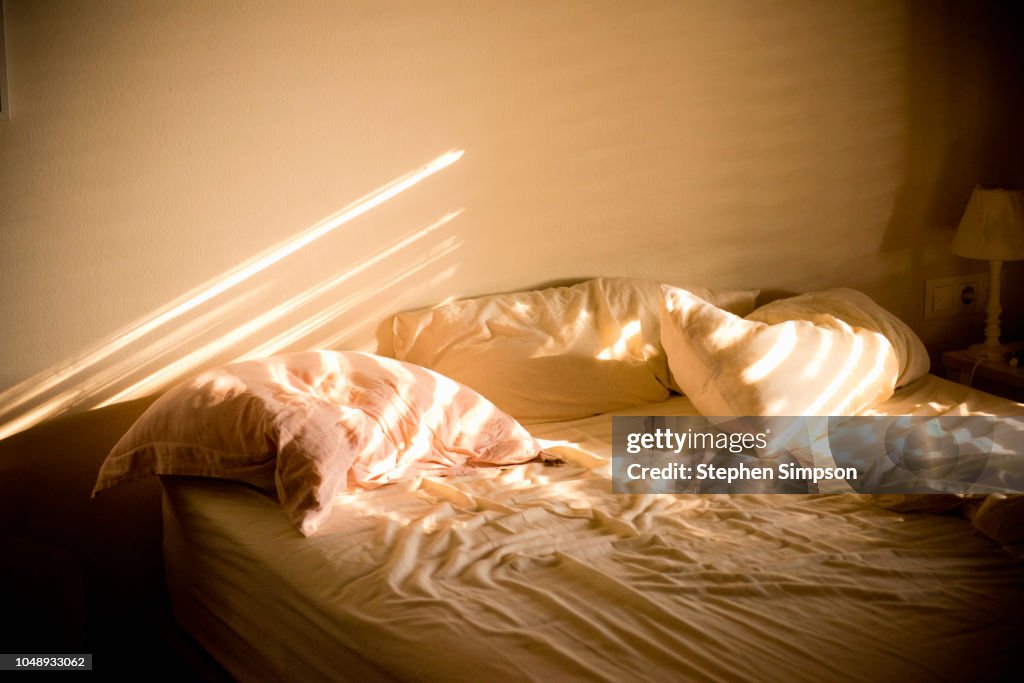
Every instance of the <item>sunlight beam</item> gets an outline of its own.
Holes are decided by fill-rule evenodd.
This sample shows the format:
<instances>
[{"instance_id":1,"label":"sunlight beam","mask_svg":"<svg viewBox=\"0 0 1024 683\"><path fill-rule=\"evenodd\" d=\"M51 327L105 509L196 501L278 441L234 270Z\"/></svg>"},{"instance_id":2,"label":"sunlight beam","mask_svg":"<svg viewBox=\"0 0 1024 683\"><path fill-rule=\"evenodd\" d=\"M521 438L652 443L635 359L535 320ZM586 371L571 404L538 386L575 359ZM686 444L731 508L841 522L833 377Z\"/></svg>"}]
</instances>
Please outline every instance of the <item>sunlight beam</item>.
<instances>
[{"instance_id":1,"label":"sunlight beam","mask_svg":"<svg viewBox=\"0 0 1024 683\"><path fill-rule=\"evenodd\" d=\"M852 349L846 355L846 360L843 366L817 398L805 411L804 415L819 415L824 411L829 402L833 399L855 370L864 353L864 340L861 336L854 333ZM853 333L853 329L848 325L839 321L846 331ZM844 399L844 405L848 402ZM833 415L838 411L832 411Z\"/></svg>"},{"instance_id":2,"label":"sunlight beam","mask_svg":"<svg viewBox=\"0 0 1024 683\"><path fill-rule=\"evenodd\" d=\"M361 321L350 325L334 333L330 336L322 339L312 346L316 348L330 349L361 328L375 322ZM453 265L436 274L424 283L420 287L431 288L443 281L451 278L458 268ZM402 310L402 308L413 296L407 293L391 299L386 307L382 306L381 309L395 311ZM406 277L398 277L395 282L384 285L382 289L389 288ZM421 265L414 268L417 272L425 266ZM454 244L452 251L460 245ZM352 349L370 351L371 349Z\"/></svg>"},{"instance_id":3,"label":"sunlight beam","mask_svg":"<svg viewBox=\"0 0 1024 683\"><path fill-rule=\"evenodd\" d=\"M254 319L227 333L126 388L100 403L97 407L102 407L150 393L177 379L217 355L229 349L298 308L303 306L402 249L432 233L461 214L464 208L449 213L433 223L399 240L365 260L358 266L324 282L286 301ZM297 325L287 332L238 357L235 362L271 354L263 350L279 339L292 333L297 329L303 329L305 333L293 339L298 339L310 333L329 320L362 301L353 295ZM385 287L410 275L428 264L427 260L421 265L389 283Z\"/></svg>"},{"instance_id":4,"label":"sunlight beam","mask_svg":"<svg viewBox=\"0 0 1024 683\"><path fill-rule=\"evenodd\" d=\"M797 334L794 324L784 324L781 333L769 351L761 358L742 372L742 380L748 384L754 384L767 376L784 362L791 354L797 343Z\"/></svg>"},{"instance_id":5,"label":"sunlight beam","mask_svg":"<svg viewBox=\"0 0 1024 683\"><path fill-rule=\"evenodd\" d=\"M641 321L638 319L626 323L622 328L619 339L611 345L602 350L597 356L598 359L605 360L616 360L623 359L627 357L630 346L641 333Z\"/></svg>"},{"instance_id":6,"label":"sunlight beam","mask_svg":"<svg viewBox=\"0 0 1024 683\"><path fill-rule=\"evenodd\" d=\"M350 296L320 312L300 324L240 356L237 361L253 359L276 354L291 344L311 334L346 312L407 280L433 263L453 252L462 244L450 237L441 248L433 250L428 256L421 259L416 265L406 268L403 273L381 283L372 291L364 291ZM345 330L355 329L369 321L361 321ZM320 343L314 348L324 348L330 345ZM369 324L376 324L380 321L373 321Z\"/></svg>"},{"instance_id":7,"label":"sunlight beam","mask_svg":"<svg viewBox=\"0 0 1024 683\"><path fill-rule=\"evenodd\" d=\"M403 175L366 195L299 234L274 246L166 305L141 321L118 332L99 345L57 368L40 373L0 393L0 410L6 413L21 406L149 333L241 283L311 243L456 162L463 156L463 150L452 150L438 157L419 169ZM11 433L5 428L0 435ZM10 397L16 397L5 405Z\"/></svg>"}]
</instances>

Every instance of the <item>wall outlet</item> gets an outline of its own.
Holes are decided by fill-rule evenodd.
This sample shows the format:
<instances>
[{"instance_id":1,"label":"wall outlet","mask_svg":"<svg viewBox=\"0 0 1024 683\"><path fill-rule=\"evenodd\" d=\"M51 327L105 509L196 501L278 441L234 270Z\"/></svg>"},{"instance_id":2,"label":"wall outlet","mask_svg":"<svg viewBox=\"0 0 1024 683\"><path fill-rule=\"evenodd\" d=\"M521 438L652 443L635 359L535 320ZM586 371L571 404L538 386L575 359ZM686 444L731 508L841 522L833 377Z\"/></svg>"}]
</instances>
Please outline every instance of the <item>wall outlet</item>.
<instances>
[{"instance_id":1,"label":"wall outlet","mask_svg":"<svg viewBox=\"0 0 1024 683\"><path fill-rule=\"evenodd\" d=\"M968 275L926 280L924 307L924 319L929 319L970 314L984 311L987 301L989 278L988 272Z\"/></svg>"}]
</instances>

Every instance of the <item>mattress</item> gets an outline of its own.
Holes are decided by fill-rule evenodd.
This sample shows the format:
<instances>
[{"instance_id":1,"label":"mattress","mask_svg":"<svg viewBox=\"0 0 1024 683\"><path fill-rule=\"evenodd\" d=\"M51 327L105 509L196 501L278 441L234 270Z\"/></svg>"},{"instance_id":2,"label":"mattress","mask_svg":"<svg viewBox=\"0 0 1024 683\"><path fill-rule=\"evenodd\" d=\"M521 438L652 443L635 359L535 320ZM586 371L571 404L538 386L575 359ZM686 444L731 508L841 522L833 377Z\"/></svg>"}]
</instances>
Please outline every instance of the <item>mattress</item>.
<instances>
[{"instance_id":1,"label":"mattress","mask_svg":"<svg viewBox=\"0 0 1024 683\"><path fill-rule=\"evenodd\" d=\"M1024 598L1024 566L957 515L896 514L855 495L612 495L606 467L611 448L611 419L604 416L530 427L537 437L567 446L568 467L530 465L479 470L469 475L422 478L340 496L329 521L313 537L302 538L270 497L238 483L186 478L165 478L165 554L176 618L239 680L592 681L651 680L942 680L999 678L1021 669L1020 627ZM993 414L1024 414L1024 407L929 376L905 388L877 410L889 414L937 414L966 411ZM614 414L695 415L686 398Z\"/></svg>"}]
</instances>

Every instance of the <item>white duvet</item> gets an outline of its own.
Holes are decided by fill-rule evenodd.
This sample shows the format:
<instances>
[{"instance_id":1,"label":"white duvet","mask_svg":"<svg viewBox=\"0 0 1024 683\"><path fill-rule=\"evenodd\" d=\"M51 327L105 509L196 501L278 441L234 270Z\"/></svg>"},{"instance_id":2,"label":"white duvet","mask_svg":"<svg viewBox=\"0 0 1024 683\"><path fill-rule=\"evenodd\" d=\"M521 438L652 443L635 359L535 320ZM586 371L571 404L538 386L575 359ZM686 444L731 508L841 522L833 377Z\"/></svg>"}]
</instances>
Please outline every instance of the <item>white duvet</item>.
<instances>
[{"instance_id":1,"label":"white duvet","mask_svg":"<svg viewBox=\"0 0 1024 683\"><path fill-rule=\"evenodd\" d=\"M343 494L317 536L302 538L276 503L254 490L232 483L182 479L166 481L165 536L169 579L178 619L236 676L243 680L590 681L977 680L1020 672L1020 616L1024 607L1024 567L958 515L896 514L857 496L613 496L603 468L610 452L611 420L606 416L531 428L536 437L562 443L573 464L559 469L533 464L452 477L432 477ZM930 376L899 391L882 409L891 413L933 414L963 410L1002 413L1024 409ZM624 414L693 414L692 406L682 397Z\"/></svg>"}]
</instances>

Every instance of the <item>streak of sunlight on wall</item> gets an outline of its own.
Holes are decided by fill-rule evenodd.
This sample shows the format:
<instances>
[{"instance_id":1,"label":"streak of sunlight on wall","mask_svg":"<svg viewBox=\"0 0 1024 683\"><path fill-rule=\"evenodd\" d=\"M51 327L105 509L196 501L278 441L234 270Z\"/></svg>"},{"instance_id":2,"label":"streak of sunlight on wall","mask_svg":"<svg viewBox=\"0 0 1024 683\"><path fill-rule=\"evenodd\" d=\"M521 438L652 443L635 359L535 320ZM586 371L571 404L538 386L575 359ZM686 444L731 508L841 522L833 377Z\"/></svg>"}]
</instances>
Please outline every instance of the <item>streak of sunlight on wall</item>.
<instances>
[{"instance_id":1,"label":"streak of sunlight on wall","mask_svg":"<svg viewBox=\"0 0 1024 683\"><path fill-rule=\"evenodd\" d=\"M421 167L396 178L317 223L221 274L58 366L46 370L0 394L0 439L71 407L99 407L151 393L197 369L256 348L266 349L268 331L277 340L300 329L297 339L314 332L339 314L324 315L324 311L337 311L336 290L384 264L401 251L437 232L463 212L463 208L446 214L438 220L370 254L365 254L336 276L310 286L276 306L269 303L280 298L283 288L257 279L283 261L461 159L462 150L447 152ZM251 288L208 312L205 305L244 285ZM353 295L365 301L386 291L387 286L361 284L365 293ZM216 329L242 312L251 317L227 329ZM431 259L432 263L455 250L447 249ZM289 345L285 342L276 345L275 351ZM296 323L293 315L307 316ZM147 373L137 379L140 369ZM146 359L160 358L155 364Z\"/></svg>"}]
</instances>

